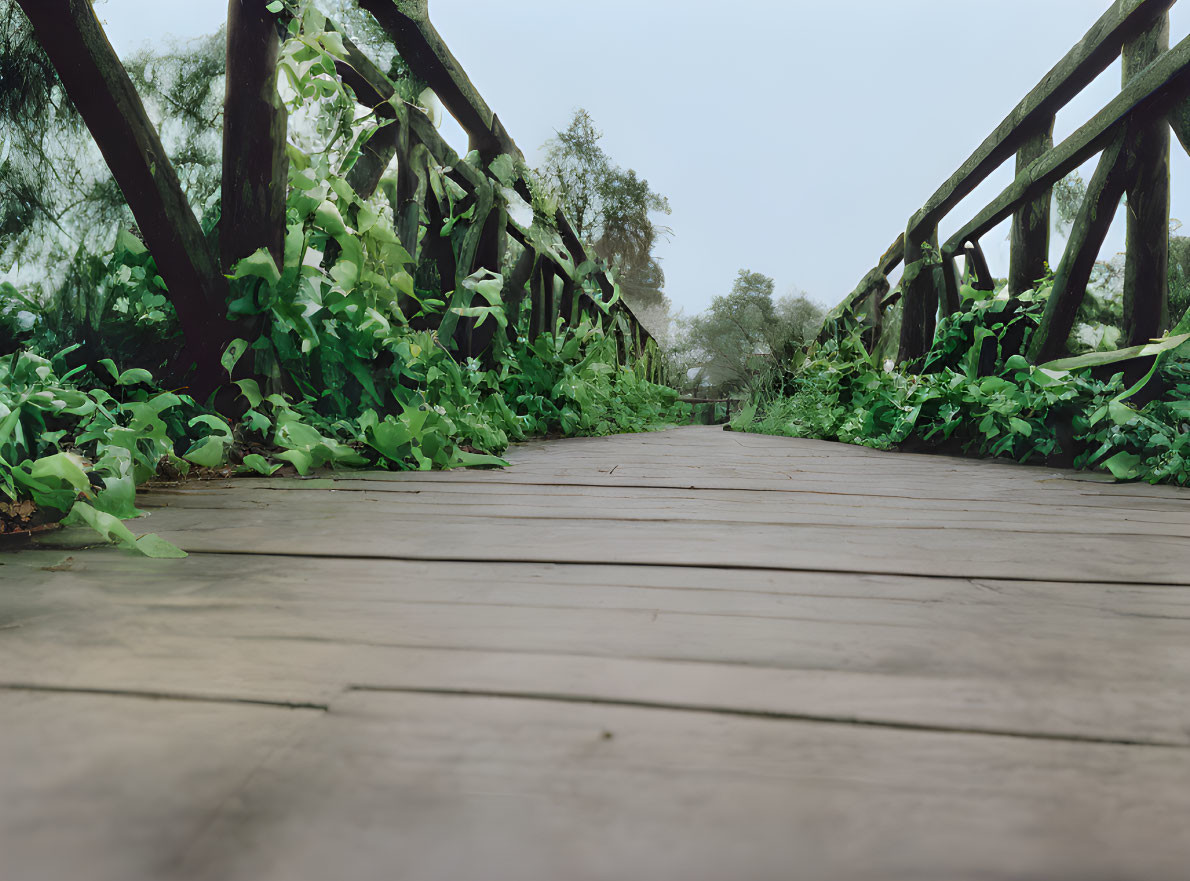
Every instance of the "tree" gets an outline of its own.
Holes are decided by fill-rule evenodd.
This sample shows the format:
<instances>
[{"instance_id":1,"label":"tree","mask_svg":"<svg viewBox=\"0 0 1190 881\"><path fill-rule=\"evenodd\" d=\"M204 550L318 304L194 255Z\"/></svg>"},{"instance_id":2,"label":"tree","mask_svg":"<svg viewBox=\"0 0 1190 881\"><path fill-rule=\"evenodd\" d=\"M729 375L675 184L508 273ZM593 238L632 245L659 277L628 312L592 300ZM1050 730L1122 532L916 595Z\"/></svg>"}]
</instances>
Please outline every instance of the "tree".
<instances>
[{"instance_id":1,"label":"tree","mask_svg":"<svg viewBox=\"0 0 1190 881\"><path fill-rule=\"evenodd\" d=\"M581 108L575 112L569 126L544 144L545 156L543 164L536 172L539 183L556 199L570 218L579 237L594 253L616 272L625 299L635 312L668 314L668 301L664 295L664 273L652 252L659 237L668 235L669 230L652 222L654 213L670 214L669 200L651 189L647 181L634 170L618 167L599 144L602 135L587 112Z\"/></svg>"},{"instance_id":2,"label":"tree","mask_svg":"<svg viewBox=\"0 0 1190 881\"><path fill-rule=\"evenodd\" d=\"M759 363L790 360L801 347L814 338L823 319L823 311L803 294L797 293L774 300L774 280L760 273L741 268L728 294L714 298L707 311L682 321L677 348L688 369L698 369L707 384L729 391L747 386Z\"/></svg>"}]
</instances>

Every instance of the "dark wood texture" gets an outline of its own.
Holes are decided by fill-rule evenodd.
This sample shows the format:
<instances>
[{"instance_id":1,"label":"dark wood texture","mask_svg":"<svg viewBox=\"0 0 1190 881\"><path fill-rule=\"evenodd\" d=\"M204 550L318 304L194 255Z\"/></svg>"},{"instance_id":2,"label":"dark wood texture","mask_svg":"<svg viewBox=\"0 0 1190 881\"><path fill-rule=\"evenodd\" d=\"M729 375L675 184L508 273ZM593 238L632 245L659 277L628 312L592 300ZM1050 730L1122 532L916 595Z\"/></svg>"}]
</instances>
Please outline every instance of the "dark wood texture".
<instances>
[{"instance_id":1,"label":"dark wood texture","mask_svg":"<svg viewBox=\"0 0 1190 881\"><path fill-rule=\"evenodd\" d=\"M280 47L276 14L265 9L268 0L228 0L226 55L227 65L223 129L223 159L219 239L223 270L229 271L235 261L267 247L278 267L283 266L288 162L286 154L287 114L276 91L277 63Z\"/></svg>"},{"instance_id":2,"label":"dark wood texture","mask_svg":"<svg viewBox=\"0 0 1190 881\"><path fill-rule=\"evenodd\" d=\"M1114 140L1103 152L1072 227L1064 255L1055 274L1054 285L1040 325L1034 333L1030 348L1030 358L1039 363L1059 358L1066 354L1067 344L1103 242L1107 235L1131 176L1125 146L1129 136L1127 130L1121 127Z\"/></svg>"},{"instance_id":3,"label":"dark wood texture","mask_svg":"<svg viewBox=\"0 0 1190 881\"><path fill-rule=\"evenodd\" d=\"M966 242L963 246L968 280L975 290L991 291L995 289L995 280L992 274L982 247L978 240Z\"/></svg>"},{"instance_id":4,"label":"dark wood texture","mask_svg":"<svg viewBox=\"0 0 1190 881\"><path fill-rule=\"evenodd\" d=\"M1035 287L1046 274L1049 256L1050 224L1052 187L1040 191L1035 199L1022 205L1013 215L1008 289L1010 296L1016 296ZM1045 155L1053 146L1054 116L1041 120L1037 131L1023 142L1016 156L1016 172L1019 176L1035 161Z\"/></svg>"},{"instance_id":5,"label":"dark wood texture","mask_svg":"<svg viewBox=\"0 0 1190 881\"><path fill-rule=\"evenodd\" d=\"M902 292L902 318L898 362L911 365L917 363L928 350L933 341L938 305L945 299L944 282L941 272L936 272L938 232L936 227L922 238L912 231L906 233L904 258L906 266L901 282Z\"/></svg>"},{"instance_id":6,"label":"dark wood texture","mask_svg":"<svg viewBox=\"0 0 1190 881\"><path fill-rule=\"evenodd\" d=\"M1124 346L1142 345L1161 334L1168 325L1168 262L1170 195L1170 128L1165 114L1155 113L1142 124L1135 125L1126 148L1134 174L1129 182L1126 239L1126 258L1123 297L1124 331L1122 342ZM1125 87L1170 47L1170 21L1167 13L1142 34L1127 43L1123 51L1123 80Z\"/></svg>"}]
</instances>

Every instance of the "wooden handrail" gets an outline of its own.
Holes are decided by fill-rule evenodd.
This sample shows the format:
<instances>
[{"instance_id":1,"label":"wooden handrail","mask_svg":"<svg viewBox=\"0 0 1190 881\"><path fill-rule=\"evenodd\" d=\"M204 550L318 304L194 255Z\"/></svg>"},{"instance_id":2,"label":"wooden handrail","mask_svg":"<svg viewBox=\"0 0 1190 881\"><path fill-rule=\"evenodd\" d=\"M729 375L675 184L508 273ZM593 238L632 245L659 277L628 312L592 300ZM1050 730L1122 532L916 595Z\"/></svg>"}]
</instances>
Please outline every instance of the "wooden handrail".
<instances>
[{"instance_id":1,"label":"wooden handrail","mask_svg":"<svg viewBox=\"0 0 1190 881\"><path fill-rule=\"evenodd\" d=\"M909 220L906 230L875 267L829 316L819 340L830 338L837 320L870 300L874 304L873 333L880 334L883 309L900 300L903 308L899 360L913 363L925 353L934 338L936 315L959 309L956 258L963 251L979 264L980 287L992 285L978 239L1014 213L1009 295L1016 295L1033 286L1049 254L1048 208L1054 184L1121 137L1120 174L1100 174L1072 237L1054 288L1062 303L1052 328L1058 334L1084 294L1076 288L1100 247L1107 220L1095 216L1099 208L1110 210L1111 193L1122 186L1148 206L1144 219L1129 224L1129 261L1148 261L1140 273L1146 284L1132 283L1133 302L1125 295L1126 313L1137 307L1146 315L1134 332L1137 337L1157 332L1164 296L1160 288L1167 242L1160 207L1169 201L1156 192L1167 186L1168 140L1147 141L1145 161L1132 156L1142 139L1168 122L1190 151L1190 37L1168 50L1168 12L1177 0L1116 0L1078 43L1015 108L969 158ZM1055 148L1050 137L1055 113L1122 54L1126 56L1124 84L1117 97ZM1014 153L1018 169L1012 184L937 249L937 223ZM887 276L902 260L907 265L899 289L888 294ZM1056 343L1034 340L1048 352ZM1079 248L1096 251L1091 255L1070 253ZM1046 333L1052 326L1047 312Z\"/></svg>"}]
</instances>

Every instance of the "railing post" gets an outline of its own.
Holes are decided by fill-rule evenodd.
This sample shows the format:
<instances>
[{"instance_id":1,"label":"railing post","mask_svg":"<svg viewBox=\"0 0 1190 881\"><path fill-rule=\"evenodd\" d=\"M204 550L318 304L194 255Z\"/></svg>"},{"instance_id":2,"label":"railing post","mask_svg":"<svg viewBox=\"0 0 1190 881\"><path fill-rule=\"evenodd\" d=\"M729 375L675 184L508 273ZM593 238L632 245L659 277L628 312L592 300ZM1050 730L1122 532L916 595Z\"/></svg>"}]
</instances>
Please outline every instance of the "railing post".
<instances>
[{"instance_id":1,"label":"railing post","mask_svg":"<svg viewBox=\"0 0 1190 881\"><path fill-rule=\"evenodd\" d=\"M935 264L937 258L938 232L936 223L929 227L911 224L905 236L905 269L902 281L902 319L898 360L902 363L919 362L932 345L939 305L946 298L942 285L942 276Z\"/></svg>"},{"instance_id":2,"label":"railing post","mask_svg":"<svg viewBox=\"0 0 1190 881\"><path fill-rule=\"evenodd\" d=\"M1011 232L1011 249L1008 288L1010 296L1014 297L1035 287L1038 280L1044 277L1049 255L1050 221L1052 190L1051 186L1040 193L1036 199L1021 206L1014 214ZM1034 161L1053 148L1053 134L1055 119L1052 115L1042 121L1032 135L1021 145L1016 157L1016 174L1020 175Z\"/></svg>"},{"instance_id":3,"label":"railing post","mask_svg":"<svg viewBox=\"0 0 1190 881\"><path fill-rule=\"evenodd\" d=\"M967 281L973 289L980 291L991 291L995 289L995 281L991 273L986 257L978 240L965 243L964 252L966 267Z\"/></svg>"},{"instance_id":4,"label":"railing post","mask_svg":"<svg viewBox=\"0 0 1190 881\"><path fill-rule=\"evenodd\" d=\"M1168 323L1168 252L1170 197L1170 128L1165 117L1155 117L1136 129L1125 148L1130 165L1136 172L1127 189L1126 263L1123 296L1125 332L1123 346L1141 345L1160 335ZM1168 12L1149 29L1125 44L1123 52L1123 85L1170 48L1170 28Z\"/></svg>"}]
</instances>

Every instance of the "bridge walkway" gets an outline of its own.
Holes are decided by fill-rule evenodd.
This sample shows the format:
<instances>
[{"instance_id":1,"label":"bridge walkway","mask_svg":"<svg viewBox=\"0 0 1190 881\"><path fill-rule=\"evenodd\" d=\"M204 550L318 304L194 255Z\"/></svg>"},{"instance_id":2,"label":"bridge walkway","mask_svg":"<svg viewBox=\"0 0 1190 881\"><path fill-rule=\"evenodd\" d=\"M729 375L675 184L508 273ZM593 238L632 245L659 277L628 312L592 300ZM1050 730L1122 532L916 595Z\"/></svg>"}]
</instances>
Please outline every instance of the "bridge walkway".
<instances>
[{"instance_id":1,"label":"bridge walkway","mask_svg":"<svg viewBox=\"0 0 1190 881\"><path fill-rule=\"evenodd\" d=\"M191 551L183 561L144 561L114 550L45 547L0 558L0 878L20 879L279 881L378 879L914 879L1185 879L1190 848L1190 491L1106 482L1094 475L686 427L652 434L538 442L513 449L509 470L436 474L347 473L310 480L238 479L153 489L142 496L153 516L138 523Z\"/></svg>"}]
</instances>

